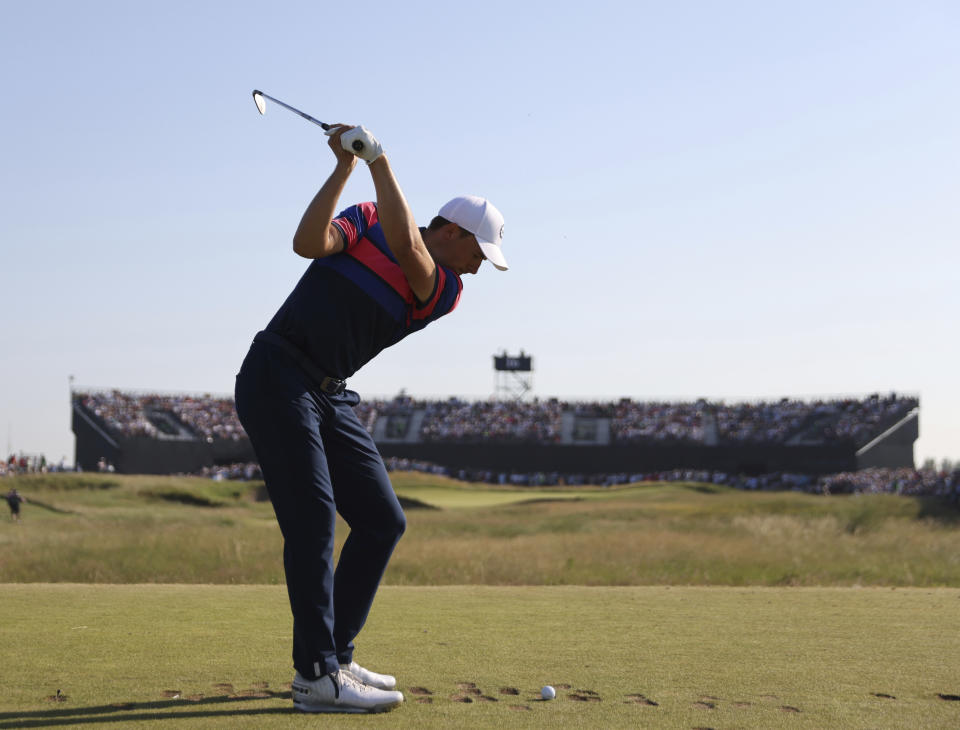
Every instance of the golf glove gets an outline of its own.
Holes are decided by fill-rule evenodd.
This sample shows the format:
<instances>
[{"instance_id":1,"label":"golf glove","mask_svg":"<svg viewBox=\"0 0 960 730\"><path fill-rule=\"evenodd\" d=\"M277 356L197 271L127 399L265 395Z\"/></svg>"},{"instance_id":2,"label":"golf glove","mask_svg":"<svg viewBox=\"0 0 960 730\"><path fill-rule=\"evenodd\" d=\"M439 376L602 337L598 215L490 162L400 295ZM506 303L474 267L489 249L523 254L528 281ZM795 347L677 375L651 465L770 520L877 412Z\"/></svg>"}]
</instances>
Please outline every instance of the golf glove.
<instances>
[{"instance_id":1,"label":"golf glove","mask_svg":"<svg viewBox=\"0 0 960 730\"><path fill-rule=\"evenodd\" d=\"M378 140L366 129L362 126L357 126L344 133L341 138L341 142L344 149L352 153L367 162L368 165L380 157L383 153L382 147Z\"/></svg>"}]
</instances>

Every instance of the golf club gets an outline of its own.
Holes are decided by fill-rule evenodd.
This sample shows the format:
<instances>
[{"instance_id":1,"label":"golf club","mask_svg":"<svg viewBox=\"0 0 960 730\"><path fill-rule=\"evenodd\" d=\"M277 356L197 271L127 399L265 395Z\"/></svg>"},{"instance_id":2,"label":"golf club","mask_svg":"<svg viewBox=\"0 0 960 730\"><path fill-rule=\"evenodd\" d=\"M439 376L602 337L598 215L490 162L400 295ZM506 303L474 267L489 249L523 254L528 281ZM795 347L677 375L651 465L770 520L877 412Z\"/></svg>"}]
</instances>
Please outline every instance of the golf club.
<instances>
[{"instance_id":1,"label":"golf club","mask_svg":"<svg viewBox=\"0 0 960 730\"><path fill-rule=\"evenodd\" d=\"M257 108L261 115L265 114L266 110L265 99L268 99L309 121L319 126L327 132L335 129L335 126L322 122L307 114L259 90L254 90L252 93ZM358 152L362 151L364 147L363 142L359 140L355 140L352 145L353 149Z\"/></svg>"}]
</instances>

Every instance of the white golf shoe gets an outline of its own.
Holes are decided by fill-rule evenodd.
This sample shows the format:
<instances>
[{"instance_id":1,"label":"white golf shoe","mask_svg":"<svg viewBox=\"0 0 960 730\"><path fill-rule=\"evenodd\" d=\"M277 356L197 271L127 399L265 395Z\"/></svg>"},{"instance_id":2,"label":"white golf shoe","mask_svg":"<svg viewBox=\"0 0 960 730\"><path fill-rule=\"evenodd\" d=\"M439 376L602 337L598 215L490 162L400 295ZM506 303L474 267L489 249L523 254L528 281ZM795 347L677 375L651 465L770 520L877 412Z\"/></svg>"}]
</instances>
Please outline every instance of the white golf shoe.
<instances>
[{"instance_id":1,"label":"white golf shoe","mask_svg":"<svg viewBox=\"0 0 960 730\"><path fill-rule=\"evenodd\" d=\"M357 679L367 685L383 690L391 690L395 689L397 684L394 676L373 672L364 668L355 662L348 664L340 664L341 670L348 671Z\"/></svg>"},{"instance_id":2,"label":"white golf shoe","mask_svg":"<svg viewBox=\"0 0 960 730\"><path fill-rule=\"evenodd\" d=\"M341 670L334 674L327 675L317 680L306 680L297 671L292 686L292 692L294 708L302 712L317 713L376 713L388 711L401 704L404 698L400 691L386 691L364 684L349 672Z\"/></svg>"}]
</instances>

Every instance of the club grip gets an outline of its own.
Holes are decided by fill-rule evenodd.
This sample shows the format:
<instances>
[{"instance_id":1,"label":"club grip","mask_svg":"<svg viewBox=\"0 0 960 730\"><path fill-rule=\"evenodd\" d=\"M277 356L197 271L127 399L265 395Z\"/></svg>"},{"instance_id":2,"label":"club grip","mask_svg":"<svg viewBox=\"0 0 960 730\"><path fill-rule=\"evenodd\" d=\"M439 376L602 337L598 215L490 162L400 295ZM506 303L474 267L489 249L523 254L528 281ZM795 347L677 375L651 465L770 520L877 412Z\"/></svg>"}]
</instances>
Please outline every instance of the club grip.
<instances>
[{"instance_id":1,"label":"club grip","mask_svg":"<svg viewBox=\"0 0 960 730\"><path fill-rule=\"evenodd\" d=\"M345 150L351 152L358 157L369 163L376 159L383 154L381 145L375 137L367 130L361 126L351 128L341 136L341 144Z\"/></svg>"}]
</instances>

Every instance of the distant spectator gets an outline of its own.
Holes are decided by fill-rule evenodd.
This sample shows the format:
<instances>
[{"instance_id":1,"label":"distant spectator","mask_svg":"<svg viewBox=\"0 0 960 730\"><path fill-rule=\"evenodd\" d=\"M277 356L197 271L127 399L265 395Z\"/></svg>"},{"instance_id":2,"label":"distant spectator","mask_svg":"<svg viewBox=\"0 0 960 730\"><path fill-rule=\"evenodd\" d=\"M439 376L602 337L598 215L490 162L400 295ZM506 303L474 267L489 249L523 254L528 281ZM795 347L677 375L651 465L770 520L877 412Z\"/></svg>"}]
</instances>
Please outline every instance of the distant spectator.
<instances>
[{"instance_id":1,"label":"distant spectator","mask_svg":"<svg viewBox=\"0 0 960 730\"><path fill-rule=\"evenodd\" d=\"M244 462L226 465L222 465L210 467L204 467L201 471L199 475L216 481L233 480L243 481L261 480L262 476L259 465L255 462Z\"/></svg>"},{"instance_id":2,"label":"distant spectator","mask_svg":"<svg viewBox=\"0 0 960 730\"><path fill-rule=\"evenodd\" d=\"M6 497L11 514L11 521L20 522L20 507L22 503L27 501L18 491L16 488L11 488Z\"/></svg>"}]
</instances>

